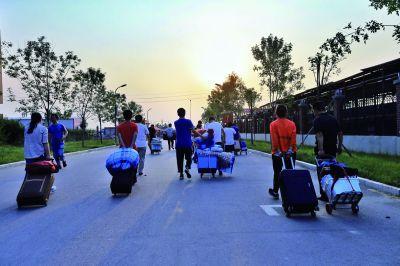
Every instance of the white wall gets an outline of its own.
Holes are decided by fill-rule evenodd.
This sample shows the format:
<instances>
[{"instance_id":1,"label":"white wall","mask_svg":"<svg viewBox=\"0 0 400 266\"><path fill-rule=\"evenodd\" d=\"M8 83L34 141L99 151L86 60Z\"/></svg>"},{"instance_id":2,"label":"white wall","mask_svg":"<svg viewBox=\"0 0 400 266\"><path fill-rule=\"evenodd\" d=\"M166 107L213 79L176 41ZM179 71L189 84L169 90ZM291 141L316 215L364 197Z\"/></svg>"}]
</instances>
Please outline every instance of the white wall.
<instances>
[{"instance_id":1,"label":"white wall","mask_svg":"<svg viewBox=\"0 0 400 266\"><path fill-rule=\"evenodd\" d=\"M370 153L395 155L400 156L400 137L392 136L348 136L344 135L344 144L349 150L354 151ZM310 135L306 138L305 145L314 146L315 144L315 135ZM255 137L256 140L265 140L270 141L270 134L256 134ZM302 135L298 133L297 138L297 142L299 145L302 141ZM246 138L246 134L241 132L241 137ZM247 137L250 140L250 135L248 132Z\"/></svg>"}]
</instances>

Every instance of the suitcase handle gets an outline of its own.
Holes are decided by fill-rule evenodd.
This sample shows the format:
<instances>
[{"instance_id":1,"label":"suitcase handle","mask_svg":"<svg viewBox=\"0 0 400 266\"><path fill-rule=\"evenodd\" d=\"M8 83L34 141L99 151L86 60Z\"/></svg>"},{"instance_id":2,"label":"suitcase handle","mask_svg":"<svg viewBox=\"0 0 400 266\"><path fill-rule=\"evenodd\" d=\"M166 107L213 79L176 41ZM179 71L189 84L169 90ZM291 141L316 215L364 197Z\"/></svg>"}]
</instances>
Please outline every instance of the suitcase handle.
<instances>
[{"instance_id":1,"label":"suitcase handle","mask_svg":"<svg viewBox=\"0 0 400 266\"><path fill-rule=\"evenodd\" d=\"M286 169L285 170L287 169L285 161L285 157L288 156L290 159L291 165L293 170L295 169L295 165L293 160L292 153L284 153L280 155L282 162L282 169Z\"/></svg>"}]
</instances>

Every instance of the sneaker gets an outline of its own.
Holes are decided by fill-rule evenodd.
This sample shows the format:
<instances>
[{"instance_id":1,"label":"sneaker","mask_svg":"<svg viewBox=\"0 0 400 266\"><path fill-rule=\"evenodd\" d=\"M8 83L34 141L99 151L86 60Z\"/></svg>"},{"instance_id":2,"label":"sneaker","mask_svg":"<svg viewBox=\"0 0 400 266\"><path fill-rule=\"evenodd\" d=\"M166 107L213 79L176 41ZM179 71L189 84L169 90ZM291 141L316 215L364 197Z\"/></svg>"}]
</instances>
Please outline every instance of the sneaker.
<instances>
[{"instance_id":1,"label":"sneaker","mask_svg":"<svg viewBox=\"0 0 400 266\"><path fill-rule=\"evenodd\" d=\"M191 176L191 175L188 169L186 169L185 172L187 176L187 178L189 178L190 180Z\"/></svg>"},{"instance_id":2,"label":"sneaker","mask_svg":"<svg viewBox=\"0 0 400 266\"><path fill-rule=\"evenodd\" d=\"M178 179L183 180L184 178L184 176L182 172L180 175L180 178Z\"/></svg>"},{"instance_id":3,"label":"sneaker","mask_svg":"<svg viewBox=\"0 0 400 266\"><path fill-rule=\"evenodd\" d=\"M222 176L223 175L222 171L219 171L219 176Z\"/></svg>"},{"instance_id":4,"label":"sneaker","mask_svg":"<svg viewBox=\"0 0 400 266\"><path fill-rule=\"evenodd\" d=\"M271 187L268 191L271 196L275 199L279 199L279 194L276 192L275 192Z\"/></svg>"},{"instance_id":5,"label":"sneaker","mask_svg":"<svg viewBox=\"0 0 400 266\"><path fill-rule=\"evenodd\" d=\"M49 192L54 193L57 189L57 188L54 184L51 188L51 191Z\"/></svg>"},{"instance_id":6,"label":"sneaker","mask_svg":"<svg viewBox=\"0 0 400 266\"><path fill-rule=\"evenodd\" d=\"M66 166L67 168L67 163L64 159L63 164L64 169Z\"/></svg>"}]
</instances>

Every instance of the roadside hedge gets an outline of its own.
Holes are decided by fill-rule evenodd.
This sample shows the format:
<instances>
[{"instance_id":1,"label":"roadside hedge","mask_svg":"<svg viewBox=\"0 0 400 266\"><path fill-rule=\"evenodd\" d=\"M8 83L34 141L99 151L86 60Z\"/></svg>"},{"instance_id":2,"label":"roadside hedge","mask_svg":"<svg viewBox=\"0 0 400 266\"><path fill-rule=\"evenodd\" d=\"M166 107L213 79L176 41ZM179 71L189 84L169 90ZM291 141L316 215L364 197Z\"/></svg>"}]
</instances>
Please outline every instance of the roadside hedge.
<instances>
[{"instance_id":1,"label":"roadside hedge","mask_svg":"<svg viewBox=\"0 0 400 266\"><path fill-rule=\"evenodd\" d=\"M23 126L21 126L19 122L12 120L4 119L0 119L0 143L11 145L21 145L23 142L24 134L24 130Z\"/></svg>"}]
</instances>

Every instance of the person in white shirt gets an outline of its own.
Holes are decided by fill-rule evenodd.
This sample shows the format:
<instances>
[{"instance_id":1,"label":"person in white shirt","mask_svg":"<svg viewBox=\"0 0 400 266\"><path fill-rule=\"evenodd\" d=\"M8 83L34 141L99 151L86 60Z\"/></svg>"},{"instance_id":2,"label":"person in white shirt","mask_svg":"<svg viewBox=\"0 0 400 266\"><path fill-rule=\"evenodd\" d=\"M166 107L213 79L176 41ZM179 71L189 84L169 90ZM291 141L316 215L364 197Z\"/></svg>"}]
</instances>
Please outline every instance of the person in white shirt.
<instances>
[{"instance_id":1,"label":"person in white shirt","mask_svg":"<svg viewBox=\"0 0 400 266\"><path fill-rule=\"evenodd\" d=\"M225 140L225 144L224 149L225 147L225 152L234 152L234 142L235 144L234 136L236 133L235 129L233 127L232 129L232 124L230 121L225 128L222 130L224 130Z\"/></svg>"},{"instance_id":2,"label":"person in white shirt","mask_svg":"<svg viewBox=\"0 0 400 266\"><path fill-rule=\"evenodd\" d=\"M138 173L139 176L143 175L144 164L145 160L146 153L147 141L149 135L149 131L146 125L143 124L143 117L140 115L136 115L135 118L135 123L137 124L138 128L138 132L136 140L136 147L139 154L139 158Z\"/></svg>"},{"instance_id":3,"label":"person in white shirt","mask_svg":"<svg viewBox=\"0 0 400 266\"><path fill-rule=\"evenodd\" d=\"M41 124L42 120L42 117L40 113L35 112L31 114L31 120L29 126L24 129L24 156L27 164L40 161L47 160L51 160L50 149L48 141L48 129ZM51 188L51 192L53 193L56 191L56 187L54 184Z\"/></svg>"},{"instance_id":4,"label":"person in white shirt","mask_svg":"<svg viewBox=\"0 0 400 266\"><path fill-rule=\"evenodd\" d=\"M214 117L210 117L209 119L209 123L206 124L205 129L207 130L212 129L214 133L214 142L216 145L220 145L222 148L222 140L224 133L221 123L217 122L216 122ZM219 171L219 176L222 176L222 171Z\"/></svg>"},{"instance_id":5,"label":"person in white shirt","mask_svg":"<svg viewBox=\"0 0 400 266\"><path fill-rule=\"evenodd\" d=\"M31 116L31 120L29 125L24 131L24 155L26 163L30 163L47 159L51 159L49 146L48 139L48 131L46 127L41 124L42 118L41 114L34 112Z\"/></svg>"},{"instance_id":6,"label":"person in white shirt","mask_svg":"<svg viewBox=\"0 0 400 266\"><path fill-rule=\"evenodd\" d=\"M167 138L169 150L174 149L174 137L176 133L174 128L172 128L172 124L171 123L167 126L169 127L165 129L165 131Z\"/></svg>"},{"instance_id":7,"label":"person in white shirt","mask_svg":"<svg viewBox=\"0 0 400 266\"><path fill-rule=\"evenodd\" d=\"M216 122L214 117L210 117L209 119L209 123L206 124L205 128L206 130L211 129L213 129L214 133L214 141L216 145L221 145L222 147L222 142L223 128L221 124L222 123Z\"/></svg>"}]
</instances>

